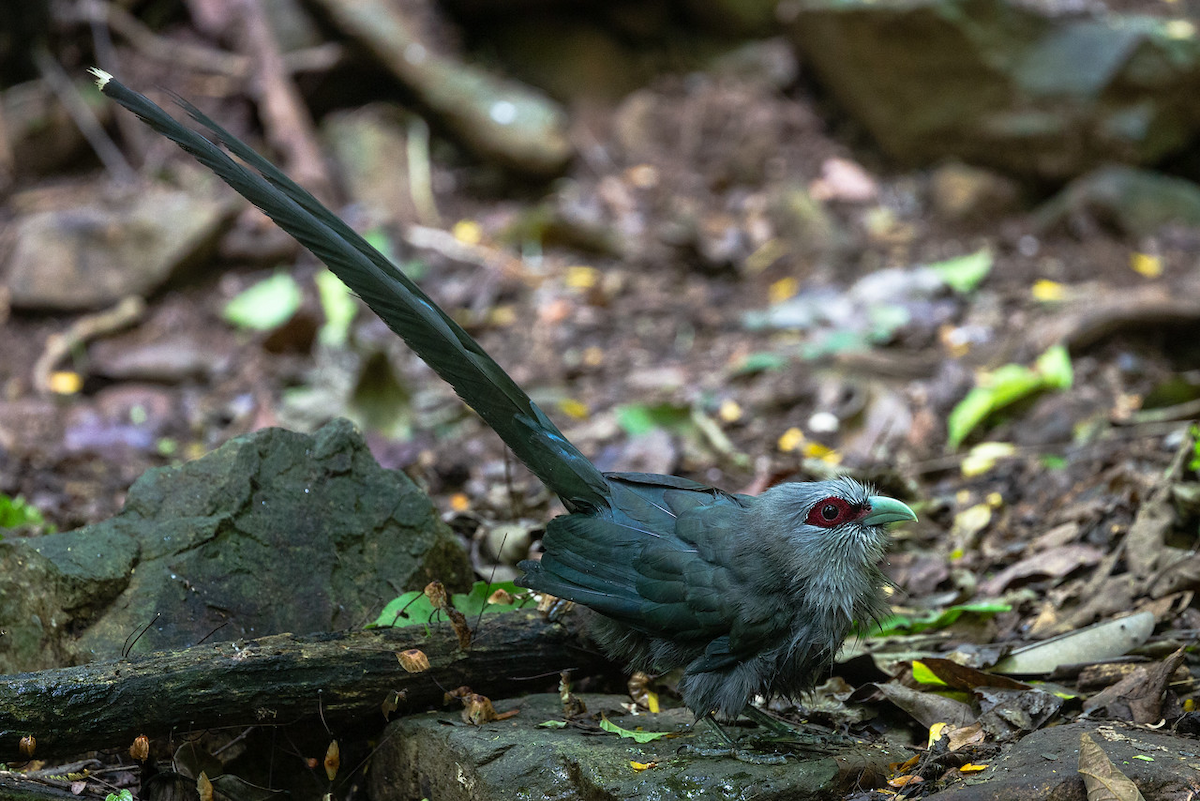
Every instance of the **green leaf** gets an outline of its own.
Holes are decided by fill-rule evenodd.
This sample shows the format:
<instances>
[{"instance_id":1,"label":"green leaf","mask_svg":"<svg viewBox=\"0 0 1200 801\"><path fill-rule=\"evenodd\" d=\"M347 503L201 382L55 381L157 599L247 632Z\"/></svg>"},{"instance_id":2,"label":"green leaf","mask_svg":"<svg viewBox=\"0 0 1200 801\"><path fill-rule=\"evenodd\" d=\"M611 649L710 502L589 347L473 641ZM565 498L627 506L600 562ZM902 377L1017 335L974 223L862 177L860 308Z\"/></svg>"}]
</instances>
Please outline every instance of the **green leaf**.
<instances>
[{"instance_id":1,"label":"green leaf","mask_svg":"<svg viewBox=\"0 0 1200 801\"><path fill-rule=\"evenodd\" d=\"M0 528L17 528L25 526L41 526L45 524L45 520L40 510L26 502L21 496L13 497L0 493Z\"/></svg>"},{"instance_id":2,"label":"green leaf","mask_svg":"<svg viewBox=\"0 0 1200 801\"><path fill-rule=\"evenodd\" d=\"M1069 389L1073 383L1073 369L1069 353L1066 347L1060 344L1051 347L1038 358L1036 364L1036 369L1043 377L1045 386L1056 389Z\"/></svg>"},{"instance_id":3,"label":"green leaf","mask_svg":"<svg viewBox=\"0 0 1200 801\"><path fill-rule=\"evenodd\" d=\"M880 622L878 626L868 632L870 636L887 636L899 634L916 634L926 630L947 628L954 623L964 614L990 615L1011 610L1011 605L996 601L983 601L981 602L955 605L942 610L932 610L926 614L911 617L900 615L892 615Z\"/></svg>"},{"instance_id":4,"label":"green leaf","mask_svg":"<svg viewBox=\"0 0 1200 801\"><path fill-rule=\"evenodd\" d=\"M653 732L637 731L625 729L614 724L606 718L602 718L600 722L600 727L604 730L618 735L624 738L632 739L639 743L646 743L667 736L668 732Z\"/></svg>"},{"instance_id":5,"label":"green leaf","mask_svg":"<svg viewBox=\"0 0 1200 801\"><path fill-rule=\"evenodd\" d=\"M941 679L920 660L913 660L911 664L912 666L912 676L915 681L922 684L926 684L946 686L946 682Z\"/></svg>"},{"instance_id":6,"label":"green leaf","mask_svg":"<svg viewBox=\"0 0 1200 801\"><path fill-rule=\"evenodd\" d=\"M435 610L422 591L410 591L394 599L386 605L376 621L367 625L367 628L401 627L420 624L426 624L431 621Z\"/></svg>"},{"instance_id":7,"label":"green leaf","mask_svg":"<svg viewBox=\"0 0 1200 801\"><path fill-rule=\"evenodd\" d=\"M341 347L346 344L351 324L359 308L350 289L328 269L323 269L314 277L321 305L326 320L318 335L320 343L333 347Z\"/></svg>"},{"instance_id":8,"label":"green leaf","mask_svg":"<svg viewBox=\"0 0 1200 801\"><path fill-rule=\"evenodd\" d=\"M930 265L929 268L937 274L945 284L960 294L966 294L974 290L989 274L994 262L990 249L984 248L976 252Z\"/></svg>"},{"instance_id":9,"label":"green leaf","mask_svg":"<svg viewBox=\"0 0 1200 801\"><path fill-rule=\"evenodd\" d=\"M760 352L750 354L742 358L731 370L731 375L737 376L753 374L763 372L780 370L787 366L789 360L784 356L769 352Z\"/></svg>"},{"instance_id":10,"label":"green leaf","mask_svg":"<svg viewBox=\"0 0 1200 801\"><path fill-rule=\"evenodd\" d=\"M679 430L687 427L691 419L690 407L667 403L660 404L631 404L618 406L615 410L617 422L629 436L639 436L658 428L673 430Z\"/></svg>"},{"instance_id":11,"label":"green leaf","mask_svg":"<svg viewBox=\"0 0 1200 801\"><path fill-rule=\"evenodd\" d=\"M297 283L289 274L282 272L251 286L229 301L224 310L225 319L236 326L253 330L273 330L288 321L301 305L302 293Z\"/></svg>"},{"instance_id":12,"label":"green leaf","mask_svg":"<svg viewBox=\"0 0 1200 801\"><path fill-rule=\"evenodd\" d=\"M869 330L865 336L871 343L884 344L891 340L897 331L911 323L912 313L906 306L898 304L879 304L868 307L867 311L869 323Z\"/></svg>"},{"instance_id":13,"label":"green leaf","mask_svg":"<svg viewBox=\"0 0 1200 801\"><path fill-rule=\"evenodd\" d=\"M997 410L1045 389L1068 389L1073 383L1073 370L1066 347L1055 345L1039 356L1033 369L1017 364L1004 365L980 379L979 383L948 415L948 444L951 449L957 448L976 426Z\"/></svg>"},{"instance_id":14,"label":"green leaf","mask_svg":"<svg viewBox=\"0 0 1200 801\"><path fill-rule=\"evenodd\" d=\"M478 617L481 613L485 615L516 611L533 603L527 593L512 582L476 582L467 593L452 594L451 601L455 609L461 612L469 619ZM413 625L424 625L436 621L436 611L422 591L410 591L389 602L375 621L365 628L403 627ZM498 590L503 590L516 597L513 604L488 603L488 598Z\"/></svg>"},{"instance_id":15,"label":"green leaf","mask_svg":"<svg viewBox=\"0 0 1200 801\"><path fill-rule=\"evenodd\" d=\"M956 405L947 417L948 435L948 444L951 450L956 449L975 427L985 419L994 409L992 391L983 387L976 387L969 391L962 401Z\"/></svg>"}]
</instances>

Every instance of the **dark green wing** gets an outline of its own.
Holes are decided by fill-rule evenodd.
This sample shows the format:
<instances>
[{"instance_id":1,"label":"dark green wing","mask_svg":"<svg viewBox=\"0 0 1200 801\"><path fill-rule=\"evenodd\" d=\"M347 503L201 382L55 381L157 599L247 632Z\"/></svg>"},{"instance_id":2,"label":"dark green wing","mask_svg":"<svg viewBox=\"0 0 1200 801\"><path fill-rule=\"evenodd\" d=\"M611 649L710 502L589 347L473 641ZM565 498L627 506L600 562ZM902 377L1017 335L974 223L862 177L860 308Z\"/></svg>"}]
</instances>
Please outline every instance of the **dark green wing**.
<instances>
[{"instance_id":1,"label":"dark green wing","mask_svg":"<svg viewBox=\"0 0 1200 801\"><path fill-rule=\"evenodd\" d=\"M522 562L524 586L576 601L651 637L661 637L707 649L705 670L715 670L733 663L777 634L784 618L776 608L778 596L765 596L745 568L754 561L754 554L738 551L753 546L753 533L745 530L751 498L732 495L683 479L637 474L607 474L612 501L608 515L570 515L550 521L544 539L545 553L540 562Z\"/></svg>"}]
</instances>

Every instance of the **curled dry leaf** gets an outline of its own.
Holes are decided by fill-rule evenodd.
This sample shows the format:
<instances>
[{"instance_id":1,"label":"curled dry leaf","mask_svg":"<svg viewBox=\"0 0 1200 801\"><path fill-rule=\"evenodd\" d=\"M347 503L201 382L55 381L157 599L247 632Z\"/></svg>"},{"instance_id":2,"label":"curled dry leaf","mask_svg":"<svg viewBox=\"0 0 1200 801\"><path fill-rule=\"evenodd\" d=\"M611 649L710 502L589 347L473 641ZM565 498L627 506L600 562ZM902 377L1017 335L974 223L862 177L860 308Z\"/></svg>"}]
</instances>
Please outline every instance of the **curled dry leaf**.
<instances>
[{"instance_id":1,"label":"curled dry leaf","mask_svg":"<svg viewBox=\"0 0 1200 801\"><path fill-rule=\"evenodd\" d=\"M392 690L387 696L381 706L381 709L385 719L390 719L390 715L398 709L400 703L406 699L407 695L406 691L398 691Z\"/></svg>"},{"instance_id":2,"label":"curled dry leaf","mask_svg":"<svg viewBox=\"0 0 1200 801\"><path fill-rule=\"evenodd\" d=\"M517 715L520 710L514 709L504 713L497 713L490 699L480 694L471 693L462 698L464 706L461 716L464 723L477 726L488 722L506 719Z\"/></svg>"},{"instance_id":3,"label":"curled dry leaf","mask_svg":"<svg viewBox=\"0 0 1200 801\"><path fill-rule=\"evenodd\" d=\"M332 740L329 745L326 752L323 763L328 780L332 782L336 778L340 765L340 750L337 740Z\"/></svg>"},{"instance_id":4,"label":"curled dry leaf","mask_svg":"<svg viewBox=\"0 0 1200 801\"><path fill-rule=\"evenodd\" d=\"M436 609L445 609L449 607L449 598L446 590L442 582L435 580L426 585L423 592L432 606Z\"/></svg>"},{"instance_id":5,"label":"curled dry leaf","mask_svg":"<svg viewBox=\"0 0 1200 801\"><path fill-rule=\"evenodd\" d=\"M420 673L430 669L430 664L428 658L424 652L418 649L410 649L396 654L400 664L408 673Z\"/></svg>"},{"instance_id":6,"label":"curled dry leaf","mask_svg":"<svg viewBox=\"0 0 1200 801\"><path fill-rule=\"evenodd\" d=\"M1161 719L1163 703L1173 673L1184 663L1184 653L1182 647L1161 662L1149 665L1140 665L1132 672L1113 685L1085 701L1083 705L1084 711L1090 714L1102 711L1112 718L1128 720L1140 724L1151 724Z\"/></svg>"},{"instance_id":7,"label":"curled dry leaf","mask_svg":"<svg viewBox=\"0 0 1200 801\"><path fill-rule=\"evenodd\" d=\"M148 758L149 754L149 741L147 735L138 735L131 745L129 751L130 757L137 761L142 762Z\"/></svg>"},{"instance_id":8,"label":"curled dry leaf","mask_svg":"<svg viewBox=\"0 0 1200 801\"><path fill-rule=\"evenodd\" d=\"M931 692L923 692L909 688L895 681L877 685L878 690L890 701L927 727L939 722L947 722L957 726L965 726L975 722L976 714L968 704Z\"/></svg>"},{"instance_id":9,"label":"curled dry leaf","mask_svg":"<svg viewBox=\"0 0 1200 801\"><path fill-rule=\"evenodd\" d=\"M463 685L455 689L444 692L443 700L443 704L446 704L455 699L462 699L467 697L472 694L470 687L465 685Z\"/></svg>"},{"instance_id":10,"label":"curled dry leaf","mask_svg":"<svg viewBox=\"0 0 1200 801\"><path fill-rule=\"evenodd\" d=\"M460 649L467 650L471 647L473 633L464 614L451 606L447 606L443 611L447 614L457 637Z\"/></svg>"},{"instance_id":11,"label":"curled dry leaf","mask_svg":"<svg viewBox=\"0 0 1200 801\"><path fill-rule=\"evenodd\" d=\"M18 751L22 758L29 759L33 757L36 750L36 738L32 735L26 735L20 738L18 746Z\"/></svg>"},{"instance_id":12,"label":"curled dry leaf","mask_svg":"<svg viewBox=\"0 0 1200 801\"><path fill-rule=\"evenodd\" d=\"M571 690L570 674L569 671L561 671L559 689L564 717L571 718L587 713L586 704L577 696Z\"/></svg>"},{"instance_id":13,"label":"curled dry leaf","mask_svg":"<svg viewBox=\"0 0 1200 801\"><path fill-rule=\"evenodd\" d=\"M198 776L196 780L196 787L200 801L213 801L214 793L213 785L207 776L206 772L202 771Z\"/></svg>"},{"instance_id":14,"label":"curled dry leaf","mask_svg":"<svg viewBox=\"0 0 1200 801\"><path fill-rule=\"evenodd\" d=\"M635 671L628 680L627 687L630 696L637 705L655 713L659 711L658 695L651 688L651 676L643 671Z\"/></svg>"},{"instance_id":15,"label":"curled dry leaf","mask_svg":"<svg viewBox=\"0 0 1200 801\"><path fill-rule=\"evenodd\" d=\"M488 604L512 605L515 601L514 595L503 588L497 588L488 598Z\"/></svg>"}]
</instances>

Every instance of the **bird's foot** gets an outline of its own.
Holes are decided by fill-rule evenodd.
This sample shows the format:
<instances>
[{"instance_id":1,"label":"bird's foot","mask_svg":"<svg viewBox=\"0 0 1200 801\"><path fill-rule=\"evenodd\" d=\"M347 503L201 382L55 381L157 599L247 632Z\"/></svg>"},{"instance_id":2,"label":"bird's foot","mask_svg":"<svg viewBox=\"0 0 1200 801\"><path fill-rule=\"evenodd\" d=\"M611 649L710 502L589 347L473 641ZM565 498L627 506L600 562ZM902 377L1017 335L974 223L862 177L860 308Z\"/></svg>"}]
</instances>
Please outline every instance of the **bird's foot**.
<instances>
[{"instance_id":1,"label":"bird's foot","mask_svg":"<svg viewBox=\"0 0 1200 801\"><path fill-rule=\"evenodd\" d=\"M680 753L690 756L703 757L729 757L748 764L763 765L772 765L785 764L787 760L787 754L757 752L738 747L705 748L689 744L685 744L680 750Z\"/></svg>"},{"instance_id":2,"label":"bird's foot","mask_svg":"<svg viewBox=\"0 0 1200 801\"><path fill-rule=\"evenodd\" d=\"M681 750L692 755L707 757L730 757L749 764L783 764L786 760L786 755L777 753L762 753L745 749L739 746L735 740L724 730L711 714L704 717L724 744L722 748L704 748L693 745L685 745Z\"/></svg>"},{"instance_id":3,"label":"bird's foot","mask_svg":"<svg viewBox=\"0 0 1200 801\"><path fill-rule=\"evenodd\" d=\"M835 732L816 732L799 728L772 716L753 706L748 705L742 713L766 731L756 739L768 742L792 745L804 750L823 752L831 752L853 746L862 744L862 740Z\"/></svg>"}]
</instances>

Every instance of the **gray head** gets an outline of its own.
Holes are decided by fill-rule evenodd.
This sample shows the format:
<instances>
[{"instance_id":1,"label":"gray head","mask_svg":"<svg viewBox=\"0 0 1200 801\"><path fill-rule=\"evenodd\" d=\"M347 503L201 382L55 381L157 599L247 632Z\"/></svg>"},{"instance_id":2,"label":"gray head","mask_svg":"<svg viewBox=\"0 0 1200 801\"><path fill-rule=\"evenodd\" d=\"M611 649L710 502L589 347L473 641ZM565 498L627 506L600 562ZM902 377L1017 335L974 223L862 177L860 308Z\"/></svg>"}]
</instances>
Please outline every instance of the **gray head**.
<instances>
[{"instance_id":1,"label":"gray head","mask_svg":"<svg viewBox=\"0 0 1200 801\"><path fill-rule=\"evenodd\" d=\"M760 495L754 510L757 532L773 532L762 544L787 577L784 581L804 594L806 604L816 605L840 620L859 618L865 611L882 603L878 596L884 580L878 568L889 543L887 523L917 519L908 505L894 499L873 494L872 489L854 480L843 477L827 481L781 484Z\"/></svg>"}]
</instances>

